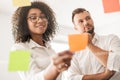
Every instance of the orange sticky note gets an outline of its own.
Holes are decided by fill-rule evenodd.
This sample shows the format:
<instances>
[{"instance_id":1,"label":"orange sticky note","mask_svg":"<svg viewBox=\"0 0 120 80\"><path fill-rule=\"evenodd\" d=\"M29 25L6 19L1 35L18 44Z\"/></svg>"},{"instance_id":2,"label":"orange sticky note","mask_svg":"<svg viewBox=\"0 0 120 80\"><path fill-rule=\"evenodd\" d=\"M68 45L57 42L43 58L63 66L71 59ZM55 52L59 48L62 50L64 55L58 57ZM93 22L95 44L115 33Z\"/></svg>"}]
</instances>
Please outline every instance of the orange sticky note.
<instances>
[{"instance_id":1,"label":"orange sticky note","mask_svg":"<svg viewBox=\"0 0 120 80\"><path fill-rule=\"evenodd\" d=\"M31 5L30 0L13 0L13 5L19 7L26 6L30 6Z\"/></svg>"},{"instance_id":2,"label":"orange sticky note","mask_svg":"<svg viewBox=\"0 0 120 80\"><path fill-rule=\"evenodd\" d=\"M120 1L118 0L102 0L103 4L104 11L105 13L116 12L120 11Z\"/></svg>"},{"instance_id":3,"label":"orange sticky note","mask_svg":"<svg viewBox=\"0 0 120 80\"><path fill-rule=\"evenodd\" d=\"M86 34L72 34L68 36L69 41L68 39L69 43L70 52L71 50L72 52L82 50L86 48L88 41L88 35Z\"/></svg>"}]
</instances>

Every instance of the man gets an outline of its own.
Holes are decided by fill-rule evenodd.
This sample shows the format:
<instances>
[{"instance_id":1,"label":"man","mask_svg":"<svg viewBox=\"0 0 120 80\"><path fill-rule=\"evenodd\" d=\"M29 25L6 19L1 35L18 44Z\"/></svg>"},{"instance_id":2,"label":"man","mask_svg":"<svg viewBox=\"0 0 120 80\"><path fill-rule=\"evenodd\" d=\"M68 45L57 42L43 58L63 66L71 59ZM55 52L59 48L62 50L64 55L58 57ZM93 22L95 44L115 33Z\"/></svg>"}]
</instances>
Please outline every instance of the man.
<instances>
[{"instance_id":1,"label":"man","mask_svg":"<svg viewBox=\"0 0 120 80\"><path fill-rule=\"evenodd\" d=\"M81 35L81 33L87 33L88 35L88 44L86 48L86 49L76 52L73 58L71 63L71 67L68 70L68 74L69 80L110 80L119 80L120 78L120 63L119 65L120 58L119 60L120 54L120 39L116 36L115 35L101 36L97 35L94 31L94 23L89 12L86 9L82 8L78 8L74 10L72 14L72 21L74 25L75 30L79 31ZM79 42L78 43L80 46Z\"/></svg>"}]
</instances>

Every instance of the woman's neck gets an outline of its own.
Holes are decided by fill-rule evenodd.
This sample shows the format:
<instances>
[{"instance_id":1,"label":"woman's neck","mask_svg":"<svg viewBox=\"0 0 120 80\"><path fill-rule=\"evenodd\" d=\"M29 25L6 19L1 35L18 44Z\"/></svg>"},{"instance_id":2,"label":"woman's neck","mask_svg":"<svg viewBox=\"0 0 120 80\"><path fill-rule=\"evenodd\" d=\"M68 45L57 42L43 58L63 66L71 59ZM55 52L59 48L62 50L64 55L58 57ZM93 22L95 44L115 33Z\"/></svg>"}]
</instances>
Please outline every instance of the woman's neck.
<instances>
[{"instance_id":1,"label":"woman's neck","mask_svg":"<svg viewBox=\"0 0 120 80\"><path fill-rule=\"evenodd\" d=\"M37 43L42 46L45 46L45 44L43 40L42 36L35 36L31 38Z\"/></svg>"}]
</instances>

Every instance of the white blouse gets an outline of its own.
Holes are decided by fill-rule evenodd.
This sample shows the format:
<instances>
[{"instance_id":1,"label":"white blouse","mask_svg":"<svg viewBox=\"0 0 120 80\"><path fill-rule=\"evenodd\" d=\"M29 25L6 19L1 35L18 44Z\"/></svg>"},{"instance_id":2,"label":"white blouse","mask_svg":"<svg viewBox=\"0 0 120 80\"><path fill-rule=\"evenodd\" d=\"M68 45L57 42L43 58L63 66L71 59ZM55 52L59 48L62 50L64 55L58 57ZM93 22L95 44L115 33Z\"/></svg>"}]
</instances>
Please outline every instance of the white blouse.
<instances>
[{"instance_id":1,"label":"white blouse","mask_svg":"<svg viewBox=\"0 0 120 80\"><path fill-rule=\"evenodd\" d=\"M23 71L19 71L19 74L22 80L44 80L43 78L43 74L44 70L48 67L51 62L51 59L50 59L52 55L56 54L55 52L48 43L45 44L46 46L47 47L41 46L35 42L31 39L30 38L30 42L20 43L15 44L12 48L12 52L14 50L30 50L31 54L30 69L30 70L25 72ZM59 79L60 78L56 79L59 80Z\"/></svg>"},{"instance_id":2,"label":"white blouse","mask_svg":"<svg viewBox=\"0 0 120 80\"><path fill-rule=\"evenodd\" d=\"M68 79L69 80L82 80L83 76L87 74L94 74L103 72L105 69L105 67L99 63L99 62L95 57L93 53L87 48L84 50L76 52L72 60L71 67L68 69L66 77L67 75ZM111 51L111 50L113 51L109 53L107 66L108 68L108 69L117 71L116 74L109 80L120 80L120 40L117 36L113 35L103 36L99 36L95 34L94 38L93 39L93 44L94 44L99 47L105 50ZM79 42L78 43L79 45Z\"/></svg>"}]
</instances>

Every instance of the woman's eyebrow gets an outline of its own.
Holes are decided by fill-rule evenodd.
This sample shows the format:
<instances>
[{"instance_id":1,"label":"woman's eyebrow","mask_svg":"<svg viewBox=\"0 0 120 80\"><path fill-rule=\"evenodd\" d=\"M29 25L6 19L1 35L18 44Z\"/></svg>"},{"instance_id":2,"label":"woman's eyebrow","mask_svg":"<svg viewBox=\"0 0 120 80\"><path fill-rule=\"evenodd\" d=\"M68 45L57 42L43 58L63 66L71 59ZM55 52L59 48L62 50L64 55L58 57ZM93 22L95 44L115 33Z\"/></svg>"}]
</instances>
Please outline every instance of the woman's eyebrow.
<instances>
[{"instance_id":1,"label":"woman's eyebrow","mask_svg":"<svg viewBox=\"0 0 120 80\"><path fill-rule=\"evenodd\" d=\"M36 14L37 13L32 13L28 15L33 15L33 16L38 14ZM41 13L38 15L43 15L45 14Z\"/></svg>"},{"instance_id":2,"label":"woman's eyebrow","mask_svg":"<svg viewBox=\"0 0 120 80\"><path fill-rule=\"evenodd\" d=\"M35 13L30 13L32 14L28 14L31 15L38 15Z\"/></svg>"}]
</instances>

